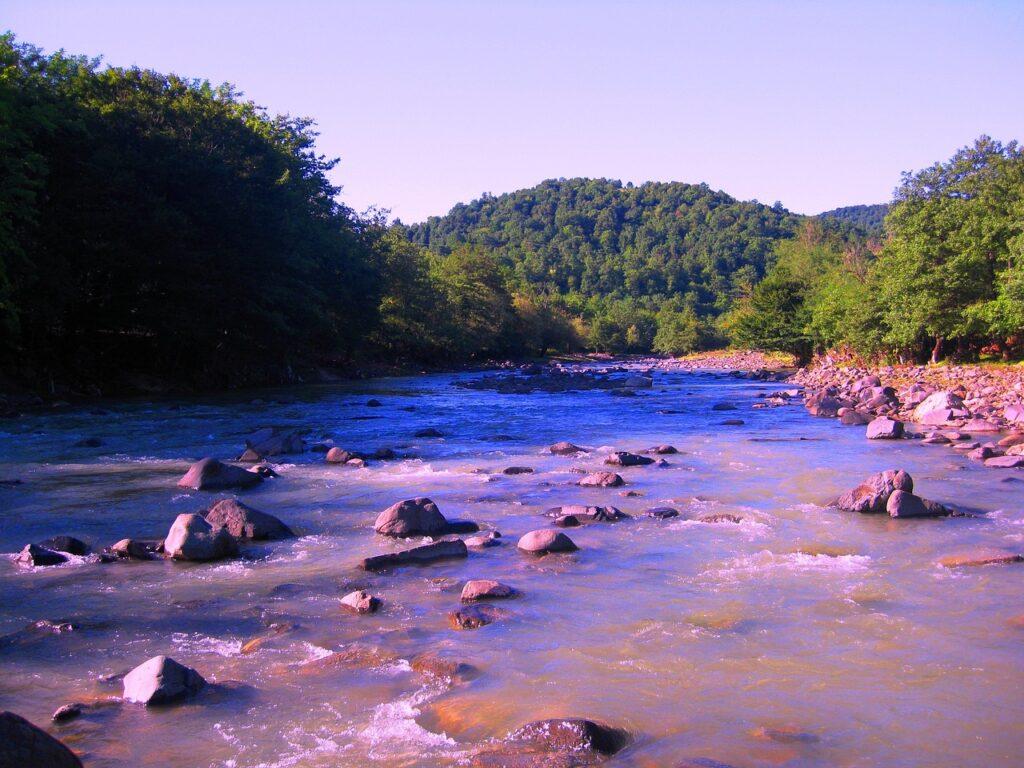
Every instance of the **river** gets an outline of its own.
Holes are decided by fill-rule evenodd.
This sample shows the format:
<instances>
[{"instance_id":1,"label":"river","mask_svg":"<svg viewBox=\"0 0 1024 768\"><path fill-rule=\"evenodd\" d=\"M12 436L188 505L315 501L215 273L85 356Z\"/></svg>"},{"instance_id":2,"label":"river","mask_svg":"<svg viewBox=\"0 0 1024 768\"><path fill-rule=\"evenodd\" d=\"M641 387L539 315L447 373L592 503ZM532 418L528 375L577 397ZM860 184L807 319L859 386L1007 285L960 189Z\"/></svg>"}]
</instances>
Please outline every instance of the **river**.
<instances>
[{"instance_id":1,"label":"river","mask_svg":"<svg viewBox=\"0 0 1024 768\"><path fill-rule=\"evenodd\" d=\"M477 750L524 722L547 717L586 716L630 731L632 743L606 765L671 767L696 756L739 766L1018 766L1024 745L1024 627L1024 564L953 569L936 566L940 556L971 546L1024 547L1024 472L985 469L947 448L906 441L866 441L862 429L808 416L803 407L751 408L782 385L715 375L658 371L652 388L626 398L602 391L508 394L456 386L483 374L443 374L182 400L131 401L76 407L0 422L0 478L23 482L0 487L0 551L8 553L55 534L72 534L100 548L126 536L161 538L178 513L196 511L229 494L183 491L174 482L201 456L236 457L247 434L263 426L296 427L356 451L390 447L408 458L369 462L365 469L326 464L318 452L278 458L279 477L238 495L247 504L282 518L300 537L247 547L245 559L206 564L163 561L98 564L85 557L60 567L25 569L0 561L0 636L40 619L73 622L76 630L0 645L0 705L38 723L80 753L89 768L144 766L248 768L461 765ZM360 558L397 548L371 529L376 515L397 500L429 495L448 518L468 518L500 531L502 546L472 551L467 559L372 575L355 568ZM877 470L906 468L921 496L985 514L981 517L911 520L840 512L822 505ZM125 671L160 653L197 669L213 685L185 704L163 709L113 703ZM535 558L516 551L518 536L550 524L545 509L571 503L614 505L635 519L568 529L579 552ZM470 578L494 578L519 590L504 619L475 631L453 631L446 617ZM660 443L677 447L666 465L620 469L625 487L583 489L573 469L598 469L610 450L640 451ZM459 681L431 679L410 668L411 658L425 650L444 650L477 670ZM384 600L379 613L355 616L339 607L340 596L364 587ZM104 702L67 724L50 725L50 713L67 701ZM273 623L297 626L246 654L241 646ZM577 458L552 456L545 447L562 439L593 449ZM666 521L643 516L645 508L668 505L682 514ZM737 516L741 522L700 522L716 513ZM533 467L533 474L503 475L510 465ZM323 662L346 648L352 663ZM429 426L445 437L412 437ZM720 401L737 405L735 412L711 410ZM100 447L75 447L94 436Z\"/></svg>"}]
</instances>

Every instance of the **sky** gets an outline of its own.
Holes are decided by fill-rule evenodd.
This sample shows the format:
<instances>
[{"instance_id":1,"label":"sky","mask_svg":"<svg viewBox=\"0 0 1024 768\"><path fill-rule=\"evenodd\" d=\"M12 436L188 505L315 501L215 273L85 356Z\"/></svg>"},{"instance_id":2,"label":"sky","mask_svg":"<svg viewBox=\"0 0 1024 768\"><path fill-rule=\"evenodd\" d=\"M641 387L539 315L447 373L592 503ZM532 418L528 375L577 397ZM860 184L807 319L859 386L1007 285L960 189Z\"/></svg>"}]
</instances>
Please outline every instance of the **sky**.
<instances>
[{"instance_id":1,"label":"sky","mask_svg":"<svg viewBox=\"0 0 1024 768\"><path fill-rule=\"evenodd\" d=\"M531 186L547 178L579 176L705 183L741 199L782 203L793 212L814 213L844 205L888 201L903 172L932 165L984 133L1005 141L1024 138L1024 0L977 2L890 0L647 2L472 0L330 2L326 0L165 2L161 0L0 0L0 28L45 49L99 55L110 65L143 67L233 84L270 111L316 118L321 152L342 161L332 175L344 203L361 212L374 205L409 223L444 213L456 203Z\"/></svg>"}]
</instances>

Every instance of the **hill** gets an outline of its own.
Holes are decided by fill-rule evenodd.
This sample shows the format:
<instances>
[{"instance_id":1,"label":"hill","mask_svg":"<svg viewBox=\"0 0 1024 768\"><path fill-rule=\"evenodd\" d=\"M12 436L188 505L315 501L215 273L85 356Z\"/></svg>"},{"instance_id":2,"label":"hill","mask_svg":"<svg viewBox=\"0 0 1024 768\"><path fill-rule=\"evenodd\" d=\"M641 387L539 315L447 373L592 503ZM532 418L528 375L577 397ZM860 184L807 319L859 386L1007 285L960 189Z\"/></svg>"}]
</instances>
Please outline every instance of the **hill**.
<instances>
[{"instance_id":1,"label":"hill","mask_svg":"<svg viewBox=\"0 0 1024 768\"><path fill-rule=\"evenodd\" d=\"M880 237L884 231L884 219L890 208L889 204L872 204L841 207L819 214L819 218L837 220L850 225L871 237Z\"/></svg>"}]
</instances>

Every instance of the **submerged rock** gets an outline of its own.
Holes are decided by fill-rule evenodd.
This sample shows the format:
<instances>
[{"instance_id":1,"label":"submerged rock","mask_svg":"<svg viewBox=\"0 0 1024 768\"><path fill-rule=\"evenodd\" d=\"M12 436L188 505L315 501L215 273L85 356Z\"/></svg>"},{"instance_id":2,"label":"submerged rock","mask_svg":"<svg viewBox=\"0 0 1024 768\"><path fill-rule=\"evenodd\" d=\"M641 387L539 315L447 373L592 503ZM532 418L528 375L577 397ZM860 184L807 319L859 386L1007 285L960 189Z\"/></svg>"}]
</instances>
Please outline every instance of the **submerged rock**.
<instances>
[{"instance_id":1,"label":"submerged rock","mask_svg":"<svg viewBox=\"0 0 1024 768\"><path fill-rule=\"evenodd\" d=\"M205 520L215 528L226 528L234 538L257 540L270 540L294 537L292 530L275 516L254 509L234 499L224 499L217 502L204 513Z\"/></svg>"},{"instance_id":2,"label":"submerged rock","mask_svg":"<svg viewBox=\"0 0 1024 768\"><path fill-rule=\"evenodd\" d=\"M577 482L577 485L584 487L618 487L626 484L621 476L615 473L607 472L594 472L586 475Z\"/></svg>"},{"instance_id":3,"label":"submerged rock","mask_svg":"<svg viewBox=\"0 0 1024 768\"><path fill-rule=\"evenodd\" d=\"M624 451L615 451L605 458L604 463L609 465L626 467L650 465L654 463L654 459L644 456Z\"/></svg>"},{"instance_id":4,"label":"submerged rock","mask_svg":"<svg viewBox=\"0 0 1024 768\"><path fill-rule=\"evenodd\" d=\"M516 596L517 591L512 587L494 580L481 579L467 581L463 588L460 598L462 602L472 602L477 600L510 598Z\"/></svg>"},{"instance_id":5,"label":"submerged rock","mask_svg":"<svg viewBox=\"0 0 1024 768\"><path fill-rule=\"evenodd\" d=\"M0 768L82 768L82 762L72 751L61 742L20 716L8 711L1 711L0 716Z\"/></svg>"},{"instance_id":6,"label":"submerged rock","mask_svg":"<svg viewBox=\"0 0 1024 768\"><path fill-rule=\"evenodd\" d=\"M670 455L677 454L678 450L674 446L665 444L667 445L660 445L650 449L650 452L655 454L662 455Z\"/></svg>"},{"instance_id":7,"label":"submerged rock","mask_svg":"<svg viewBox=\"0 0 1024 768\"><path fill-rule=\"evenodd\" d=\"M617 522L631 517L617 508L610 506L565 505L552 508L545 513L548 517L552 517L557 521L570 517L574 518L578 523Z\"/></svg>"},{"instance_id":8,"label":"submerged rock","mask_svg":"<svg viewBox=\"0 0 1024 768\"><path fill-rule=\"evenodd\" d=\"M325 457L326 463L339 464L346 464L354 459L361 458L359 454L334 446L327 450Z\"/></svg>"},{"instance_id":9,"label":"submerged rock","mask_svg":"<svg viewBox=\"0 0 1024 768\"><path fill-rule=\"evenodd\" d=\"M177 662L169 657L162 655L152 658L130 671L123 680L123 697L126 701L144 704L148 706L173 703L194 695L205 687L206 682L198 672Z\"/></svg>"},{"instance_id":10,"label":"submerged rock","mask_svg":"<svg viewBox=\"0 0 1024 768\"><path fill-rule=\"evenodd\" d=\"M585 449L567 441L561 441L549 446L548 450L551 454L563 456L576 455L574 454L585 452Z\"/></svg>"},{"instance_id":11,"label":"submerged rock","mask_svg":"<svg viewBox=\"0 0 1024 768\"><path fill-rule=\"evenodd\" d=\"M557 718L527 723L508 735L507 740L554 753L595 754L610 756L620 751L628 742L628 733L584 718Z\"/></svg>"},{"instance_id":12,"label":"submerged rock","mask_svg":"<svg viewBox=\"0 0 1024 768\"><path fill-rule=\"evenodd\" d=\"M448 613L448 620L453 629L469 630L477 629L505 618L508 614L503 610L487 604L472 605L454 610Z\"/></svg>"},{"instance_id":13,"label":"submerged rock","mask_svg":"<svg viewBox=\"0 0 1024 768\"><path fill-rule=\"evenodd\" d=\"M51 550L70 554L78 556L83 556L88 554L90 550L89 546L79 539L70 536L62 535L58 535L37 543L40 547Z\"/></svg>"},{"instance_id":14,"label":"submerged rock","mask_svg":"<svg viewBox=\"0 0 1024 768\"><path fill-rule=\"evenodd\" d=\"M434 428L425 428L414 433L414 436L418 438L437 438L444 437L444 433Z\"/></svg>"},{"instance_id":15,"label":"submerged rock","mask_svg":"<svg viewBox=\"0 0 1024 768\"><path fill-rule=\"evenodd\" d=\"M668 519L680 516L679 513L675 508L664 506L659 507L653 507L646 510L644 515L658 519Z\"/></svg>"},{"instance_id":16,"label":"submerged rock","mask_svg":"<svg viewBox=\"0 0 1024 768\"><path fill-rule=\"evenodd\" d=\"M185 513L177 516L164 542L164 554L172 559L190 561L207 561L221 559L238 555L238 541L223 527L215 528L200 515Z\"/></svg>"},{"instance_id":17,"label":"submerged rock","mask_svg":"<svg viewBox=\"0 0 1024 768\"><path fill-rule=\"evenodd\" d=\"M356 613L361 614L368 614L376 612L381 607L381 601L378 597L370 595L368 592L361 590L356 590L344 596L340 601L343 606Z\"/></svg>"},{"instance_id":18,"label":"submerged rock","mask_svg":"<svg viewBox=\"0 0 1024 768\"><path fill-rule=\"evenodd\" d=\"M360 564L363 569L372 571L408 565L421 565L444 559L459 558L464 558L468 556L468 552L465 542L457 540L445 540L397 552L374 556L363 559Z\"/></svg>"},{"instance_id":19,"label":"submerged rock","mask_svg":"<svg viewBox=\"0 0 1024 768\"><path fill-rule=\"evenodd\" d=\"M27 544L15 558L15 562L22 567L36 567L60 565L67 562L68 558L66 554L49 549L36 544Z\"/></svg>"},{"instance_id":20,"label":"submerged rock","mask_svg":"<svg viewBox=\"0 0 1024 768\"><path fill-rule=\"evenodd\" d=\"M717 513L715 514L705 515L698 518L698 522L709 524L727 523L738 524L742 522L742 517L736 515L725 513Z\"/></svg>"},{"instance_id":21,"label":"submerged rock","mask_svg":"<svg viewBox=\"0 0 1024 768\"><path fill-rule=\"evenodd\" d=\"M534 473L534 469L532 467L520 466L511 466L506 468L502 472L506 475L511 475L530 474Z\"/></svg>"},{"instance_id":22,"label":"submerged rock","mask_svg":"<svg viewBox=\"0 0 1024 768\"><path fill-rule=\"evenodd\" d=\"M440 652L428 651L411 658L410 667L417 673L443 679L464 680L474 676L478 671L474 666L458 659Z\"/></svg>"},{"instance_id":23,"label":"submerged rock","mask_svg":"<svg viewBox=\"0 0 1024 768\"><path fill-rule=\"evenodd\" d=\"M946 568L971 567L998 564L1006 564L1024 562L1024 555L1012 551L994 548L977 548L951 554L943 557L938 561L939 565Z\"/></svg>"},{"instance_id":24,"label":"submerged rock","mask_svg":"<svg viewBox=\"0 0 1024 768\"><path fill-rule=\"evenodd\" d=\"M868 513L881 513L886 511L886 503L894 490L913 491L913 481L909 474L902 470L887 470L872 475L855 488L845 493L831 504L845 511Z\"/></svg>"},{"instance_id":25,"label":"submerged rock","mask_svg":"<svg viewBox=\"0 0 1024 768\"><path fill-rule=\"evenodd\" d=\"M52 714L51 718L52 722L57 723L67 722L81 716L84 708L83 704L76 702L72 702L61 706Z\"/></svg>"},{"instance_id":26,"label":"submerged rock","mask_svg":"<svg viewBox=\"0 0 1024 768\"><path fill-rule=\"evenodd\" d=\"M547 529L530 531L519 539L517 546L520 550L535 554L542 554L560 552L572 552L579 549L574 542L565 534Z\"/></svg>"},{"instance_id":27,"label":"submerged rock","mask_svg":"<svg viewBox=\"0 0 1024 768\"><path fill-rule=\"evenodd\" d=\"M235 488L248 488L261 482L264 478L258 473L250 472L242 468L224 463L214 458L208 457L194 463L186 473L178 482L177 486L199 490L223 490Z\"/></svg>"}]
</instances>

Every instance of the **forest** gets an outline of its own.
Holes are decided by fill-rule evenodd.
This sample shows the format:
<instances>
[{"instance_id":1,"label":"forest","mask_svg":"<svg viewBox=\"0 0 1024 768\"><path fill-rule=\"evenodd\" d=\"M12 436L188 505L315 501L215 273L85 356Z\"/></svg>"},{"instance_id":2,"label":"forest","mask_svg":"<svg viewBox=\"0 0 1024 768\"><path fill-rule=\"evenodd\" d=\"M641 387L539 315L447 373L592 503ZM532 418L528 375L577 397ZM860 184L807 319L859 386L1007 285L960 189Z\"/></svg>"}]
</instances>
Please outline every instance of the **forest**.
<instances>
[{"instance_id":1,"label":"forest","mask_svg":"<svg viewBox=\"0 0 1024 768\"><path fill-rule=\"evenodd\" d=\"M754 201L740 201L700 183L626 183L603 179L555 179L528 189L456 205L447 215L410 225L348 210L328 176L336 161L318 154L313 120L273 114L230 87L136 68L105 67L99 59L42 51L7 34L0 39L0 385L116 392L163 384L212 389L297 380L321 368L353 368L366 361L436 365L577 350L677 354L732 344L790 351L804 357L834 346L867 356L907 359L1020 355L1024 322L1024 164L1020 148L984 137L943 163L904 177L890 205L856 206L809 218Z\"/></svg>"}]
</instances>

